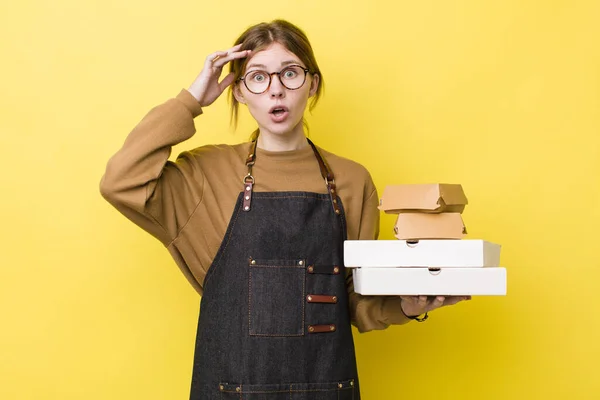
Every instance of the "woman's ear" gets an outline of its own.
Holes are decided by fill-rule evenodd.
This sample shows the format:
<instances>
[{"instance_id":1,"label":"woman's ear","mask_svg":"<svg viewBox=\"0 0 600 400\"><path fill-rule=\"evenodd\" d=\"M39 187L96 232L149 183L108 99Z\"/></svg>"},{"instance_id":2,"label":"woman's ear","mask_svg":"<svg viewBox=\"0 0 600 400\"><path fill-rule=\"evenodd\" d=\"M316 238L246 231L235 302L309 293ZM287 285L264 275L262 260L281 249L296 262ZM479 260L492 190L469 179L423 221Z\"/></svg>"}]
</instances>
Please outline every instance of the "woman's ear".
<instances>
[{"instance_id":1,"label":"woman's ear","mask_svg":"<svg viewBox=\"0 0 600 400\"><path fill-rule=\"evenodd\" d=\"M241 91L240 86L239 84L235 84L233 88L233 93L235 98L239 103L244 104L245 104L245 99Z\"/></svg>"},{"instance_id":2,"label":"woman's ear","mask_svg":"<svg viewBox=\"0 0 600 400\"><path fill-rule=\"evenodd\" d=\"M320 77L319 76L318 74L314 74L312 77L310 90L309 95L309 97L311 97L315 95L317 91Z\"/></svg>"}]
</instances>

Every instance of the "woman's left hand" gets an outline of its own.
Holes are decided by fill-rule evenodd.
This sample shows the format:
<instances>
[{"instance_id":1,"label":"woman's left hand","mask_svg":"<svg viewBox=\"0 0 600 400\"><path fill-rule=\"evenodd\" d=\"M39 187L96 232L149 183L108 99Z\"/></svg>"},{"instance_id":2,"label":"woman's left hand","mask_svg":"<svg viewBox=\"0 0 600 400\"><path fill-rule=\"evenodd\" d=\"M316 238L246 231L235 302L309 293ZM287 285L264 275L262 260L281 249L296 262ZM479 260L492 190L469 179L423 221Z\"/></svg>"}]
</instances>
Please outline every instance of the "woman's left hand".
<instances>
[{"instance_id":1,"label":"woman's left hand","mask_svg":"<svg viewBox=\"0 0 600 400\"><path fill-rule=\"evenodd\" d=\"M401 305L402 310L407 317L414 317L444 306L453 305L464 300L470 300L472 296L400 296L402 300Z\"/></svg>"}]
</instances>

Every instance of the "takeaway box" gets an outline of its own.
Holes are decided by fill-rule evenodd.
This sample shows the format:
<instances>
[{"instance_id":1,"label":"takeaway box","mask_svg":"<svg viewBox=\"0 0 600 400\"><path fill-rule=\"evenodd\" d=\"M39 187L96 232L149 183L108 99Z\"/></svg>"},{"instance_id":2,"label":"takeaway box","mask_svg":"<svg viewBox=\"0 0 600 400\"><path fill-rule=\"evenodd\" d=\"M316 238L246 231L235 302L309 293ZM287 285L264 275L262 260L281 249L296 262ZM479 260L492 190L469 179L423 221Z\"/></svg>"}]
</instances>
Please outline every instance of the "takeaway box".
<instances>
[{"instance_id":1,"label":"takeaway box","mask_svg":"<svg viewBox=\"0 0 600 400\"><path fill-rule=\"evenodd\" d=\"M444 295L448 296L475 295L506 295L506 269L498 267L486 268L444 268L440 269L418 268L388 268L365 267L352 269L355 292L364 295Z\"/></svg>"},{"instance_id":2,"label":"takeaway box","mask_svg":"<svg viewBox=\"0 0 600 400\"><path fill-rule=\"evenodd\" d=\"M506 277L506 269L499 266L501 245L477 239L451 240L345 240L344 245L344 265L352 269L355 292L364 295L505 295L507 282Z\"/></svg>"},{"instance_id":3,"label":"takeaway box","mask_svg":"<svg viewBox=\"0 0 600 400\"><path fill-rule=\"evenodd\" d=\"M398 240L345 240L344 245L344 262L347 267L416 267L447 268L470 267L474 268L487 267L499 267L500 261L501 245L487 241L474 239L454 240L420 240L416 241Z\"/></svg>"},{"instance_id":4,"label":"takeaway box","mask_svg":"<svg viewBox=\"0 0 600 400\"><path fill-rule=\"evenodd\" d=\"M461 239L466 236L467 231L460 213L443 213L435 214L413 213L402 213L398 215L394 229L395 237L402 240L419 239Z\"/></svg>"},{"instance_id":5,"label":"takeaway box","mask_svg":"<svg viewBox=\"0 0 600 400\"><path fill-rule=\"evenodd\" d=\"M468 200L460 184L412 184L390 185L386 186L380 199L379 209L387 213L394 214L408 212L431 213L440 213L445 212L462 213Z\"/></svg>"}]
</instances>

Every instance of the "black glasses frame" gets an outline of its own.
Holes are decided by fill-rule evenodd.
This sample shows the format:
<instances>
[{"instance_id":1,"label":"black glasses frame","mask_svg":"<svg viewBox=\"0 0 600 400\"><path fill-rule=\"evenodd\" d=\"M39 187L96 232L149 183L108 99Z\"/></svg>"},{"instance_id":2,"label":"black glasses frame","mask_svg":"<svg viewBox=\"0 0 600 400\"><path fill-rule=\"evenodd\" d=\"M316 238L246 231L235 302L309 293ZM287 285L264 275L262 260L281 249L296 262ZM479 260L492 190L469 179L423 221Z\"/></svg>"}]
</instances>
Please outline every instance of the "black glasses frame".
<instances>
[{"instance_id":1,"label":"black glasses frame","mask_svg":"<svg viewBox=\"0 0 600 400\"><path fill-rule=\"evenodd\" d=\"M264 93L269 90L270 86L272 82L272 75L277 75L279 81L286 89L291 90L295 90L299 89L304 85L306 81L306 77L308 73L311 73L309 69L305 68L300 65L294 65L296 64L287 66L278 72L269 73L266 71L260 71L262 72L266 72L269 78L268 86L263 91L259 92L255 92L251 90L246 82L245 78L251 73L256 72L256 70L252 70L247 72L243 77L238 78L239 81L243 81L245 86L251 93L256 94L260 94ZM303 70L304 74L304 78L302 84L295 88L290 88L284 84L281 79L280 74L285 71L292 67L298 67Z\"/></svg>"}]
</instances>

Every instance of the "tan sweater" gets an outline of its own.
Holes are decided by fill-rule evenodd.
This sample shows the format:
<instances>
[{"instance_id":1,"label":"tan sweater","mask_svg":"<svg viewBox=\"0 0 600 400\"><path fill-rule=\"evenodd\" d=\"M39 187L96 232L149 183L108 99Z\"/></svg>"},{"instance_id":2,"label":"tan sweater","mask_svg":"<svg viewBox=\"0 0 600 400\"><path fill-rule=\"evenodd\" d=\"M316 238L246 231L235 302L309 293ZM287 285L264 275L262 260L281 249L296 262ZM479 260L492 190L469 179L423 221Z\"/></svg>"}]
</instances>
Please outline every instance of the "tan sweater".
<instances>
[{"instance_id":1,"label":"tan sweater","mask_svg":"<svg viewBox=\"0 0 600 400\"><path fill-rule=\"evenodd\" d=\"M104 198L128 218L162 242L193 287L201 294L204 279L224 236L247 170L245 163L250 144L203 146L180 154L175 162L169 161L171 147L192 137L195 132L194 118L202 113L201 107L187 90L182 90L176 97L152 109L127 137L122 148L109 160L100 184L100 190ZM348 239L374 239L378 236L379 216L377 191L367 170L359 164L319 148L334 174L338 192L346 213ZM258 149L253 174L255 178L254 191L302 191L327 193L315 156L309 145L300 150L275 152ZM391 324L400 324L408 321L401 311L399 298L362 296L353 292L351 272L347 276L352 322L362 332L377 329L384 329Z\"/></svg>"}]
</instances>

